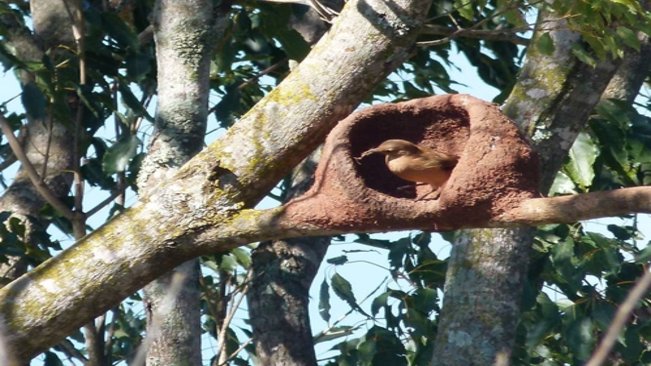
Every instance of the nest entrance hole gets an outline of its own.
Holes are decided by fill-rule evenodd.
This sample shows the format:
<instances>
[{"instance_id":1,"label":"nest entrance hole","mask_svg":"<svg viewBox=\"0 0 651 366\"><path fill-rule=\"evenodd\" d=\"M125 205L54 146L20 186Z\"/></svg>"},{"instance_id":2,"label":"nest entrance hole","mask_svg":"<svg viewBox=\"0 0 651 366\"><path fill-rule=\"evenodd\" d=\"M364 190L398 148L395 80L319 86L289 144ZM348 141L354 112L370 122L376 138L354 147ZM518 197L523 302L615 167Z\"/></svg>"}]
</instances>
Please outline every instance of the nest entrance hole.
<instances>
[{"instance_id":1,"label":"nest entrance hole","mask_svg":"<svg viewBox=\"0 0 651 366\"><path fill-rule=\"evenodd\" d=\"M463 109L448 105L445 109L437 108L398 108L377 110L361 119L351 128L349 137L352 157L357 159L366 151L377 146L384 141L390 139L401 139L449 154L453 154L461 157L465 143L469 135L469 118L467 112ZM384 158L381 154L374 154L359 160L355 168L366 186L376 191L396 197L412 199L424 196L431 192L431 186L406 181L391 173L385 165Z\"/></svg>"}]
</instances>

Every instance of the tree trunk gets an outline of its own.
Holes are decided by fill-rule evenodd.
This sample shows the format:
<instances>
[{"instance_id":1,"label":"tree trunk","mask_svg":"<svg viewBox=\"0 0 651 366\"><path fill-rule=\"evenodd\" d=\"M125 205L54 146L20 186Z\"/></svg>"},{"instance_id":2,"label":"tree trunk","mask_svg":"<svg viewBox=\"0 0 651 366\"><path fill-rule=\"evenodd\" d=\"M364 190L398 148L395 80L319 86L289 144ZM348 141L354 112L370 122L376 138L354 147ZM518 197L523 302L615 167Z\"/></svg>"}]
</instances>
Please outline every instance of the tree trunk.
<instances>
[{"instance_id":1,"label":"tree trunk","mask_svg":"<svg viewBox=\"0 0 651 366\"><path fill-rule=\"evenodd\" d=\"M528 266L528 254L535 228L516 229L485 229L468 231L462 234L453 247L449 263L444 301L438 329L432 365L509 365L521 308L520 303ZM554 41L555 51L550 57L540 54L534 46L527 50L527 59L517 84L502 110L520 125L540 155L542 168L541 192L547 191L579 131L585 126L590 114L617 68L617 63L609 61L600 62L596 69L577 61L570 52L572 45L580 40L578 36L566 29L564 21L551 21L543 11L537 24L546 24ZM537 132L537 126L544 126L550 133L544 136ZM535 43L541 32L537 32L531 44Z\"/></svg>"},{"instance_id":2,"label":"tree trunk","mask_svg":"<svg viewBox=\"0 0 651 366\"><path fill-rule=\"evenodd\" d=\"M210 61L213 57L214 41L223 29L214 26L225 21L222 15L215 19L211 1L198 0L178 1L159 0L155 7L153 19L157 66L158 99L155 127L148 154L143 161L138 179L139 193L144 196L153 187L170 177L182 165L201 150L206 129L208 106ZM145 308L147 312L147 335L139 353L146 352L146 364L151 366L170 365L201 365L201 329L200 318L199 259L192 259L148 284L144 289Z\"/></svg>"},{"instance_id":3,"label":"tree trunk","mask_svg":"<svg viewBox=\"0 0 651 366\"><path fill-rule=\"evenodd\" d=\"M61 199L68 195L72 178L69 172L72 166L73 156L73 148L69 138L71 131L65 125L70 125L70 121L58 121L48 117L41 119L29 118L28 124L23 128L19 137L22 143L22 147L29 160L54 195ZM10 185L0 199L0 211L8 211L21 220L26 227L24 241L33 244L35 232L44 231L49 223L38 219L40 211L46 202L31 182L23 167L21 167ZM60 2L55 4L47 1L31 1L33 18L34 34L44 40L43 47L50 48L62 44L72 44L70 21L67 17L62 18L64 4ZM17 58L26 62L39 62L43 56L43 52L27 29L16 23L10 15L6 15L0 22L11 31L12 36L5 41L17 52ZM10 265L0 267L0 275L7 283L26 272L27 264L22 258L10 259ZM20 71L20 84L24 87L34 81L34 75L25 71ZM61 29L57 32L52 32L51 24L61 24Z\"/></svg>"},{"instance_id":4,"label":"tree trunk","mask_svg":"<svg viewBox=\"0 0 651 366\"><path fill-rule=\"evenodd\" d=\"M33 118L27 115L28 122L21 130L18 137L24 152L31 164L39 174L53 195L61 200L68 196L72 180L71 170L73 166L74 154L73 144L70 143L71 121L62 121L47 115L42 118ZM0 16L0 22L9 35L3 42L16 52L15 57L24 62L40 62L44 56L44 50L63 45L73 46L73 42L70 21L63 2L56 2L36 0L30 2L34 33L17 23L12 14L4 14ZM11 212L11 218L18 218L25 229L20 239L29 246L37 247L40 233L44 233L50 222L44 219L40 212L46 204L45 199L40 195L27 174L24 166L21 166L9 187L4 192L0 198L0 211ZM7 263L0 265L0 288L22 275L28 270L27 256L9 257ZM34 82L34 75L22 69L18 74L22 89ZM11 348L0 352L0 364L9 364L13 362ZM4 343L2 337L8 335L4 326L0 326L0 343ZM53 52L48 55L55 60L58 56L57 52ZM36 37L43 43L36 43ZM53 64L59 61L51 60Z\"/></svg>"},{"instance_id":5,"label":"tree trunk","mask_svg":"<svg viewBox=\"0 0 651 366\"><path fill-rule=\"evenodd\" d=\"M508 365L520 312L519 303L523 285L526 280L529 249L534 230L530 228L516 229L486 229L470 230L463 232L455 242L449 259L442 311L440 315L434 353L433 365L477 365Z\"/></svg>"},{"instance_id":6,"label":"tree trunk","mask_svg":"<svg viewBox=\"0 0 651 366\"><path fill-rule=\"evenodd\" d=\"M307 237L261 243L253 254L253 270L252 283L247 296L251 323L256 350L256 356L260 365L310 366L317 364L308 309L309 301L309 290L330 242L330 237ZM315 153L297 168L292 187L286 199L288 200L303 193L312 185L314 172L316 168Z\"/></svg>"}]
</instances>

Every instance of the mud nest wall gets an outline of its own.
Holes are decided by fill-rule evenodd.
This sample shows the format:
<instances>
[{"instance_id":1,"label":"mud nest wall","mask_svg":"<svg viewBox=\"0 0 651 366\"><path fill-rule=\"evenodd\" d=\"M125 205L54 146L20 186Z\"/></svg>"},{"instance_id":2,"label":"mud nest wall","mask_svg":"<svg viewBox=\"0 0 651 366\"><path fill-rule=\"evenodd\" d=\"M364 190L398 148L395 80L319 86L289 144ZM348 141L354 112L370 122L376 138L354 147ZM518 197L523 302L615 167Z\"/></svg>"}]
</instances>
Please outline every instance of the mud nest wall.
<instances>
[{"instance_id":1,"label":"mud nest wall","mask_svg":"<svg viewBox=\"0 0 651 366\"><path fill-rule=\"evenodd\" d=\"M441 95L401 103L377 105L352 114L336 126L328 137L315 177L315 184L306 194L287 204L286 215L292 220L307 222L320 226L357 231L412 229L441 230L484 226L492 218L514 207L521 201L538 196L539 172L538 159L513 122L503 115L497 106L467 95ZM461 157L437 200L423 196L431 187L416 184L400 179L388 170L381 155L376 154L359 161L355 159L369 149L388 139L402 139Z\"/></svg>"}]
</instances>

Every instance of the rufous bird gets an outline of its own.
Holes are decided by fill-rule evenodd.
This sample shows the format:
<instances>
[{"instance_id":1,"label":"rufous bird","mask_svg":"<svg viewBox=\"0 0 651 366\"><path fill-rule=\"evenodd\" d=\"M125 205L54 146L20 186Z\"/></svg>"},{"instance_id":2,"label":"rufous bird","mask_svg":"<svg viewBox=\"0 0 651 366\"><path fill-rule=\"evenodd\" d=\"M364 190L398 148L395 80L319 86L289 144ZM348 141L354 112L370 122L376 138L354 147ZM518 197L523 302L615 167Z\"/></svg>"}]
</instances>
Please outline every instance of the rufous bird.
<instances>
[{"instance_id":1,"label":"rufous bird","mask_svg":"<svg viewBox=\"0 0 651 366\"><path fill-rule=\"evenodd\" d=\"M452 170L456 165L458 161L458 157L453 155L441 152L400 139L390 139L383 142L378 146L368 150L361 155L358 159L362 159L374 153L380 153L384 155L387 168L395 175L405 180L412 182L429 184L432 188L432 192L428 193L427 195L438 190L442 187L449 178Z\"/></svg>"}]
</instances>

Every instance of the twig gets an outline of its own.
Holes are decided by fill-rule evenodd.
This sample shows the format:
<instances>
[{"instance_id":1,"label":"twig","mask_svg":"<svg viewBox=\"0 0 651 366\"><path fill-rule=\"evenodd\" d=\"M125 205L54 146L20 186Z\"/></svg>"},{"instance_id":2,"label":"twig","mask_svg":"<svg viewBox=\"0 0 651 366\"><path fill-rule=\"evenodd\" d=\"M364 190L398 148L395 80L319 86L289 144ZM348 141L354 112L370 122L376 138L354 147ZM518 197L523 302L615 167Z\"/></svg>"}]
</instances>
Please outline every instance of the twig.
<instances>
[{"instance_id":1,"label":"twig","mask_svg":"<svg viewBox=\"0 0 651 366\"><path fill-rule=\"evenodd\" d=\"M67 355L70 360L72 358L80 360L85 365L88 360L83 354L72 345L70 341L66 339L57 345L57 346L61 348L62 352Z\"/></svg>"},{"instance_id":2,"label":"twig","mask_svg":"<svg viewBox=\"0 0 651 366\"><path fill-rule=\"evenodd\" d=\"M528 27L522 27L503 29L488 30L470 29L453 29L448 27L430 24L424 26L424 27L421 33L424 34L446 36L440 40L418 42L418 46L433 46L449 42L451 39L460 37L496 41L507 41L515 44L524 45L529 44L530 40L516 35L516 33L532 30Z\"/></svg>"},{"instance_id":3,"label":"twig","mask_svg":"<svg viewBox=\"0 0 651 366\"><path fill-rule=\"evenodd\" d=\"M645 272L643 276L639 278L636 284L630 292L625 300L620 306L617 311L614 319L610 325L606 333L590 359L585 366L601 366L608 356L618 337L635 307L642 297L646 294L648 289L651 284L651 270L645 267Z\"/></svg>"},{"instance_id":4,"label":"twig","mask_svg":"<svg viewBox=\"0 0 651 366\"><path fill-rule=\"evenodd\" d=\"M235 314L241 303L246 296L249 286L250 282L249 280L253 273L252 269L249 269L245 280L245 284L241 291L241 295L232 305L230 310L224 319L218 337L218 341L220 350L218 362L218 365L224 365L228 360L230 356L225 353L226 345L226 336L228 328Z\"/></svg>"},{"instance_id":5,"label":"twig","mask_svg":"<svg viewBox=\"0 0 651 366\"><path fill-rule=\"evenodd\" d=\"M85 217L88 218L100 211L103 208L121 195L122 195L122 191L119 189L115 190L117 191L112 192L110 196L105 199L94 207L85 213Z\"/></svg>"},{"instance_id":6,"label":"twig","mask_svg":"<svg viewBox=\"0 0 651 366\"><path fill-rule=\"evenodd\" d=\"M111 350L113 345L114 335L116 330L115 326L119 311L118 307L112 309L112 313L111 321L109 324L106 336L105 350ZM110 352L107 352L107 357L106 361L110 364L110 359L111 355Z\"/></svg>"},{"instance_id":7,"label":"twig","mask_svg":"<svg viewBox=\"0 0 651 366\"><path fill-rule=\"evenodd\" d=\"M241 90L255 81L259 79L259 78L272 72L289 60L285 57L276 63L266 68L261 71L256 75L246 80L241 84L238 87L239 90Z\"/></svg>"},{"instance_id":8,"label":"twig","mask_svg":"<svg viewBox=\"0 0 651 366\"><path fill-rule=\"evenodd\" d=\"M53 121L51 117L52 115L51 110L47 117L47 130L48 134L47 138L46 149L44 155L44 159L42 167L41 177L47 177L47 170L49 159L52 142L53 134ZM51 105L50 108L51 109Z\"/></svg>"},{"instance_id":9,"label":"twig","mask_svg":"<svg viewBox=\"0 0 651 366\"><path fill-rule=\"evenodd\" d=\"M0 115L0 128L7 139L14 154L21 163L32 183L39 194L53 207L67 219L73 221L75 220L77 216L75 212L71 210L60 200L54 195L30 162L20 144L14 135L9 123L4 116Z\"/></svg>"},{"instance_id":10,"label":"twig","mask_svg":"<svg viewBox=\"0 0 651 366\"><path fill-rule=\"evenodd\" d=\"M216 365L221 366L226 365L226 362L229 360L233 359L238 354L247 346L251 343L253 342L254 338L249 338L249 339L240 345L234 352L229 355L224 363L220 363Z\"/></svg>"},{"instance_id":11,"label":"twig","mask_svg":"<svg viewBox=\"0 0 651 366\"><path fill-rule=\"evenodd\" d=\"M449 35L441 39L432 41L417 42L417 46L434 46L450 42L453 39L462 36L467 36L471 38L469 35L476 35L479 30L477 29L492 19L516 8L519 5L516 3L497 11L467 28L460 28L457 23L458 29L450 30ZM524 38L517 37L514 39L507 39L512 42L527 40L526 45L529 41ZM482 30L486 33L495 32L494 30ZM543 0L539 0L531 3L530 5L534 5ZM525 30L529 30L527 26ZM481 38L476 36L474 38Z\"/></svg>"}]
</instances>

